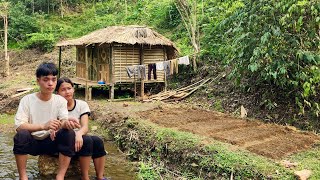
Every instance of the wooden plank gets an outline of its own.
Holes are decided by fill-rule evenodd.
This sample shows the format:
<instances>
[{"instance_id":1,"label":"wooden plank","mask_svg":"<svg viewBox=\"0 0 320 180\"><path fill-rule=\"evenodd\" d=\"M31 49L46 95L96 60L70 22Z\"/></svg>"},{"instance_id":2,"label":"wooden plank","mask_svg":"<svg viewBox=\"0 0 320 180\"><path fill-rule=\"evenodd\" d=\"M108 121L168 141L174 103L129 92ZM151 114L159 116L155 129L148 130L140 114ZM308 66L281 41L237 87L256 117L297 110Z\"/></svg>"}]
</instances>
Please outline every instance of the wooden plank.
<instances>
[{"instance_id":1,"label":"wooden plank","mask_svg":"<svg viewBox=\"0 0 320 180\"><path fill-rule=\"evenodd\" d=\"M32 90L34 89L32 88L33 89L28 89L28 90L21 92L17 94L12 95L11 98L19 97L20 96L28 93Z\"/></svg>"},{"instance_id":2,"label":"wooden plank","mask_svg":"<svg viewBox=\"0 0 320 180\"><path fill-rule=\"evenodd\" d=\"M28 88L17 89L16 92L21 92L31 90L35 88L28 87Z\"/></svg>"}]
</instances>

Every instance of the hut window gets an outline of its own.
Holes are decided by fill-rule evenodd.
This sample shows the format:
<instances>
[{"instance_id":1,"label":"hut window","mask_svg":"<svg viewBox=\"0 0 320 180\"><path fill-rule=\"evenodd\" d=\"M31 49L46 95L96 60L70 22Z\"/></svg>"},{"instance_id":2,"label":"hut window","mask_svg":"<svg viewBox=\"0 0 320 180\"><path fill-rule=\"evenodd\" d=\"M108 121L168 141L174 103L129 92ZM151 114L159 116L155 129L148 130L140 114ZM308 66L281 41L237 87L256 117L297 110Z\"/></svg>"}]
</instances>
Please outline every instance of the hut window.
<instances>
[{"instance_id":1,"label":"hut window","mask_svg":"<svg viewBox=\"0 0 320 180\"><path fill-rule=\"evenodd\" d=\"M83 62L85 62L85 49L83 48L79 48L78 51L78 61Z\"/></svg>"},{"instance_id":2,"label":"hut window","mask_svg":"<svg viewBox=\"0 0 320 180\"><path fill-rule=\"evenodd\" d=\"M102 64L103 63L108 63L108 54L106 50L107 49L101 49L100 54Z\"/></svg>"}]
</instances>

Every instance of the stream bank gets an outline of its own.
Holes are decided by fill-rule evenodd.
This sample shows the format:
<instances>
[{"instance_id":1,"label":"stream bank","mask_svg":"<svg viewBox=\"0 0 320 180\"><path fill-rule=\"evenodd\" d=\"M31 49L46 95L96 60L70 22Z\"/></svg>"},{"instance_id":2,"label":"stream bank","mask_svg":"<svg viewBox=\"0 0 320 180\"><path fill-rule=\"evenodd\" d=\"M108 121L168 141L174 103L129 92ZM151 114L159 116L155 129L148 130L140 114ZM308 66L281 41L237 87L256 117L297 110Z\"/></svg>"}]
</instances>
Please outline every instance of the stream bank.
<instances>
[{"instance_id":1,"label":"stream bank","mask_svg":"<svg viewBox=\"0 0 320 180\"><path fill-rule=\"evenodd\" d=\"M178 131L173 129L160 127L155 124L142 119L134 118L117 114L108 114L97 120L102 127L108 128L111 135L121 151L125 152L130 160L138 162L140 165L139 178L144 179L174 179L179 178L196 179L229 179L230 177L244 179L294 179L293 171L285 168L278 163L270 159L253 154L247 151L232 145L216 141L212 139L198 136L191 133Z\"/></svg>"}]
</instances>

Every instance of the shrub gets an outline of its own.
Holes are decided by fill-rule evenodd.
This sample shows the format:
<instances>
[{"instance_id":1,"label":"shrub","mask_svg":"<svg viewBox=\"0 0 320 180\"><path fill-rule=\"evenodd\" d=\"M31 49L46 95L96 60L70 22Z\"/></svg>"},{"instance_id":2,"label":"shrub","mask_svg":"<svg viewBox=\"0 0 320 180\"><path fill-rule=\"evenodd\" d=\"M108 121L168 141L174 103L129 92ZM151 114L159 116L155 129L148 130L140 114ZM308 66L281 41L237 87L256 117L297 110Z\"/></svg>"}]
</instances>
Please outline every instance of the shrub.
<instances>
[{"instance_id":1,"label":"shrub","mask_svg":"<svg viewBox=\"0 0 320 180\"><path fill-rule=\"evenodd\" d=\"M51 51L53 48L56 41L54 35L51 33L31 33L33 34L28 34L28 39L25 44L25 47L30 48L37 48L42 51Z\"/></svg>"}]
</instances>

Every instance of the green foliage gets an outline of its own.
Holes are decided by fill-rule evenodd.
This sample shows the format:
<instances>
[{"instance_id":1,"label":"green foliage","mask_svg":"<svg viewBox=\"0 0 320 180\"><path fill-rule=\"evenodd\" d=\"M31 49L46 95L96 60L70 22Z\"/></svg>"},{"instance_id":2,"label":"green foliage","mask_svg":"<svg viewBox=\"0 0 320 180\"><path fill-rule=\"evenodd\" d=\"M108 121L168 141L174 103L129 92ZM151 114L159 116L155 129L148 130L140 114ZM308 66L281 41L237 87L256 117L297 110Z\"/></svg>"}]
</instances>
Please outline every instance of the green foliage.
<instances>
[{"instance_id":1,"label":"green foliage","mask_svg":"<svg viewBox=\"0 0 320 180\"><path fill-rule=\"evenodd\" d=\"M9 25L9 29L8 31L9 35L8 37L10 42L22 42L26 40L27 38L27 34L29 34L37 32L40 30L37 20L34 16L30 16L26 11L26 7L21 3L19 2L13 5L11 3L9 14L9 21L8 19Z\"/></svg>"},{"instance_id":2,"label":"green foliage","mask_svg":"<svg viewBox=\"0 0 320 180\"><path fill-rule=\"evenodd\" d=\"M181 19L178 11L172 0L156 1L149 0L127 1L127 5L122 1L95 1L77 0L67 1L63 6L71 11L65 12L64 18L60 18L60 4L56 2L35 2L33 10L32 1L24 1L10 0L15 6L10 7L9 24L10 35L9 38L11 47L17 46L14 44L23 44L23 47L35 47L29 43L24 41L33 41L26 35L36 33L44 34L48 41L50 33L55 37L55 42L61 39L80 37L93 31L107 26L118 25L145 25L153 28L167 37L178 42L177 45L183 54L187 54L192 50L187 33L181 23ZM37 34L34 38L41 37ZM172 33L173 31L178 33Z\"/></svg>"},{"instance_id":3,"label":"green foliage","mask_svg":"<svg viewBox=\"0 0 320 180\"><path fill-rule=\"evenodd\" d=\"M53 48L56 41L53 34L49 33L31 33L33 34L28 34L28 39L26 42L25 46L28 48L37 48L41 50L42 51L51 51Z\"/></svg>"},{"instance_id":4,"label":"green foliage","mask_svg":"<svg viewBox=\"0 0 320 180\"><path fill-rule=\"evenodd\" d=\"M160 179L159 175L158 175L152 167L152 165L153 164L149 163L140 162L139 170L138 174L138 178L142 180L153 180Z\"/></svg>"},{"instance_id":5,"label":"green foliage","mask_svg":"<svg viewBox=\"0 0 320 180\"><path fill-rule=\"evenodd\" d=\"M12 124L13 126L14 122L14 115L2 114L0 114L0 124Z\"/></svg>"},{"instance_id":6,"label":"green foliage","mask_svg":"<svg viewBox=\"0 0 320 180\"><path fill-rule=\"evenodd\" d=\"M297 170L307 169L312 171L312 176L308 179L312 180L315 180L320 179L320 163L319 159L320 155L320 148L318 144L316 147L311 150L303 152L301 152L290 157L290 161L293 162L298 162L299 166L298 164Z\"/></svg>"},{"instance_id":7,"label":"green foliage","mask_svg":"<svg viewBox=\"0 0 320 180\"><path fill-rule=\"evenodd\" d=\"M210 38L206 39L209 45L207 53L220 59L231 71L229 75L239 85L256 87L267 84L271 87L276 87L283 91L278 93L286 93L290 96L298 97L296 99L302 113L307 109L319 117L319 90L320 86L319 77L320 52L319 29L320 10L319 1L314 0L308 1L302 1L290 0L286 1L264 0L246 1L245 5L234 13L217 24L213 24L212 30L206 29L210 34ZM243 84L245 78L249 84Z\"/></svg>"}]
</instances>

